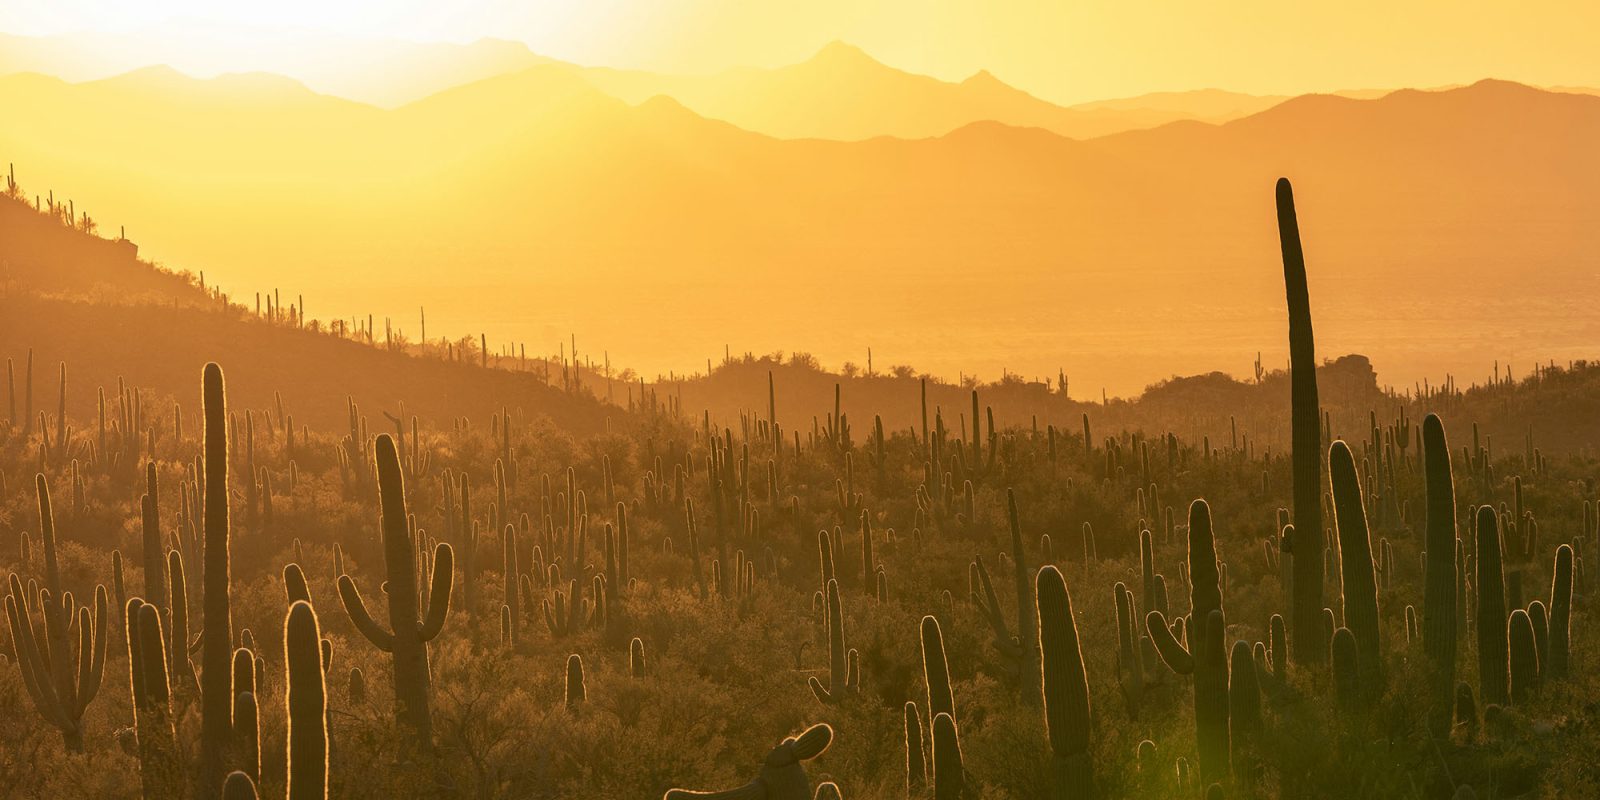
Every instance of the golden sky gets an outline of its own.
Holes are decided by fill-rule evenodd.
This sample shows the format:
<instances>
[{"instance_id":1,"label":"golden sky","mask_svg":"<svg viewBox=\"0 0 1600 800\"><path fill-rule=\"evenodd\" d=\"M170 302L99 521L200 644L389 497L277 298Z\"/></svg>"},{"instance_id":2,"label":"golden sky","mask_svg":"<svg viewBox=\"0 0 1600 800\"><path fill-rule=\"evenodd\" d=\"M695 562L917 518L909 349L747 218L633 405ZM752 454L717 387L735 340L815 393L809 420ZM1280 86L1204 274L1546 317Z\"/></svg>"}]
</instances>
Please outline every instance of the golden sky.
<instances>
[{"instance_id":1,"label":"golden sky","mask_svg":"<svg viewBox=\"0 0 1600 800\"><path fill-rule=\"evenodd\" d=\"M1600 3L1589 0L1508 3L1501 0L1307 0L1291 3L1239 0L1213 3L1167 0L509 0L290 0L246 3L197 0L7 0L0 7L0 31L35 35L85 32L194 32L214 54L218 35L240 39L305 30L362 37L465 42L486 36L522 40L539 53L577 62L675 72L710 72L737 65L774 66L801 61L830 40L850 41L892 66L949 79L961 79L980 69L1054 102L1077 102L1158 91L1213 87L1272 94L1361 88L1457 84L1490 76L1543 85L1600 85L1595 35L1600 29Z\"/></svg>"}]
</instances>

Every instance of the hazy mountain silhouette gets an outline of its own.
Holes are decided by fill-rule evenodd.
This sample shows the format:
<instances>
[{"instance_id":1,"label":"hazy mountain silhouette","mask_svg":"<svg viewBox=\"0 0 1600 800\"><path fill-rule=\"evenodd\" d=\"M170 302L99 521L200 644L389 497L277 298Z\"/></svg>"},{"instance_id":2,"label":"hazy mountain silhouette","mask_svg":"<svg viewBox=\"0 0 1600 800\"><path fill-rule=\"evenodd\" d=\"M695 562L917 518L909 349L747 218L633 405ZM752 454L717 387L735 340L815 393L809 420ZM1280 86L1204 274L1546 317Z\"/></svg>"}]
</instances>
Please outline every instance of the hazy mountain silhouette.
<instances>
[{"instance_id":1,"label":"hazy mountain silhouette","mask_svg":"<svg viewBox=\"0 0 1600 800\"><path fill-rule=\"evenodd\" d=\"M666 98L629 106L556 64L462 86L393 111L271 87L231 92L225 108L202 103L204 81L177 92L162 79L73 85L31 76L0 77L0 106L38 110L0 133L0 153L29 176L42 175L108 224L124 224L149 253L176 266L205 264L230 276L229 291L288 288L337 313L409 313L423 297L438 331L482 325L493 340L520 339L544 352L569 331L613 345L616 357L646 369L691 366L728 343L750 349L806 346L833 363L876 346L883 362L908 361L936 371L970 369L1053 375L1058 365L1124 392L1175 370L1245 369L1261 342L1280 342L1270 184L1290 174L1300 189L1322 337L1372 356L1407 381L1425 369L1479 369L1489 357L1565 356L1599 333L1588 320L1600 185L1600 99L1492 81L1444 92L1401 91L1373 101L1310 95L1221 126L1188 121L1086 141L990 122L970 124L939 138L850 142L773 139L705 118ZM759 297L764 312L724 331L689 322ZM1382 299L1365 295L1344 273L1406 281ZM1514 323L1530 313L1545 321L1538 329Z\"/></svg>"},{"instance_id":2,"label":"hazy mountain silhouette","mask_svg":"<svg viewBox=\"0 0 1600 800\"><path fill-rule=\"evenodd\" d=\"M634 103L655 95L669 95L704 116L728 121L740 127L782 138L865 139L880 136L919 138L938 136L977 121L996 121L1021 127L1038 127L1073 138L1085 138L1133 128L1150 127L1179 119L1225 116L1209 106L1203 115L1184 109L1180 103L1167 103L1164 107L1140 105L1062 108L1007 84L983 70L956 84L886 66L853 45L834 41L804 62L774 69L741 68L707 76L670 76L638 71L581 69L586 78L602 90Z\"/></svg>"}]
</instances>

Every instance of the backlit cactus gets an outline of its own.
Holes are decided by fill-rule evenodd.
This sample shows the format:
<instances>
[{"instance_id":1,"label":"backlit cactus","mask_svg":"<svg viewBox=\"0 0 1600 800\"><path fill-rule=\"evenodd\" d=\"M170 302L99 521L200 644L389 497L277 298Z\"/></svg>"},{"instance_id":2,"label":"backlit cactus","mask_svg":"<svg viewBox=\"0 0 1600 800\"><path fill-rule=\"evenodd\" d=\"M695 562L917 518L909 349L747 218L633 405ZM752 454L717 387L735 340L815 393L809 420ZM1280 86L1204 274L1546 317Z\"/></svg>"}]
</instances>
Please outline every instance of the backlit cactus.
<instances>
[{"instance_id":1,"label":"backlit cactus","mask_svg":"<svg viewBox=\"0 0 1600 800\"><path fill-rule=\"evenodd\" d=\"M287 670L287 797L291 800L326 800L328 789L328 754L327 703L319 621L311 605L302 599L293 603L286 615L284 625L284 646Z\"/></svg>"},{"instance_id":2,"label":"backlit cactus","mask_svg":"<svg viewBox=\"0 0 1600 800\"><path fill-rule=\"evenodd\" d=\"M1293 580L1291 626L1293 657L1300 665L1311 666L1325 663L1328 642L1316 633L1321 628L1323 568L1322 481L1321 475L1322 443L1315 352L1305 264L1292 188L1286 177L1276 183L1276 206L1288 307L1291 374L1294 539L1292 543Z\"/></svg>"},{"instance_id":3,"label":"backlit cactus","mask_svg":"<svg viewBox=\"0 0 1600 800\"><path fill-rule=\"evenodd\" d=\"M1042 657L1043 694L1047 733L1053 754L1054 797L1058 800L1091 800L1096 796L1093 766L1089 751L1091 727L1091 701L1070 594L1061 573L1053 566L1047 565L1039 570L1036 580L1038 635Z\"/></svg>"},{"instance_id":4,"label":"backlit cactus","mask_svg":"<svg viewBox=\"0 0 1600 800\"><path fill-rule=\"evenodd\" d=\"M1344 622L1356 639L1360 658L1361 684L1366 699L1370 701L1382 692L1382 669L1377 588L1364 502L1353 457L1347 445L1341 440L1333 443L1329 451L1329 470L1339 547Z\"/></svg>"},{"instance_id":5,"label":"backlit cactus","mask_svg":"<svg viewBox=\"0 0 1600 800\"><path fill-rule=\"evenodd\" d=\"M1192 619L1187 648L1176 639L1165 618L1158 610L1146 614L1146 630L1163 660L1175 673L1194 675L1194 713L1202 780L1217 780L1227 777L1229 766L1228 654L1224 645L1225 629L1218 569L1209 507L1204 500L1195 500L1190 506L1188 571L1191 588Z\"/></svg>"},{"instance_id":6,"label":"backlit cactus","mask_svg":"<svg viewBox=\"0 0 1600 800\"><path fill-rule=\"evenodd\" d=\"M819 756L827 749L833 738L833 729L824 723L810 727L796 736L787 738L768 754L758 776L741 788L718 792L707 792L673 789L665 793L664 800L691 800L696 797L710 800L813 800L812 789L802 763Z\"/></svg>"},{"instance_id":7,"label":"backlit cactus","mask_svg":"<svg viewBox=\"0 0 1600 800\"><path fill-rule=\"evenodd\" d=\"M387 573L386 587L390 626L386 631L371 617L351 576L341 575L338 581L341 600L355 627L377 648L392 655L394 689L397 721L409 732L413 744L424 749L431 748L430 677L427 644L440 634L446 621L453 582L453 552L448 543L439 543L434 550L432 580L425 616L419 616L415 536L408 523L403 475L393 440L386 434L378 435L374 449L377 468L381 523Z\"/></svg>"},{"instance_id":8,"label":"backlit cactus","mask_svg":"<svg viewBox=\"0 0 1600 800\"><path fill-rule=\"evenodd\" d=\"M1480 506L1477 513L1476 596L1476 620L1480 689L1482 703L1504 705L1509 701L1507 618L1501 542L1497 514L1491 506Z\"/></svg>"}]
</instances>

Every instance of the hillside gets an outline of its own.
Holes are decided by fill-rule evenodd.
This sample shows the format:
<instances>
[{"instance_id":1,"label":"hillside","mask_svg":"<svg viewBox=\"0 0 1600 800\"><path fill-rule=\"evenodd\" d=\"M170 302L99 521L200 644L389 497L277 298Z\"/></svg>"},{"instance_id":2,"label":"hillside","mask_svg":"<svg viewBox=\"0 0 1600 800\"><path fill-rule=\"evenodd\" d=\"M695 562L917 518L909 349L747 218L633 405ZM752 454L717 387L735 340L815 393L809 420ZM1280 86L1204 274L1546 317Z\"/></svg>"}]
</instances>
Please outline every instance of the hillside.
<instances>
[{"instance_id":1,"label":"hillside","mask_svg":"<svg viewBox=\"0 0 1600 800\"><path fill-rule=\"evenodd\" d=\"M0 196L0 260L5 290L0 296L0 350L13 366L13 407L57 412L59 362L68 369L67 414L82 420L97 415L97 387L111 393L123 382L148 392L145 401L165 410L174 401L193 409L195 377L208 360L231 366L229 390L239 407L274 408L279 393L298 423L328 432L348 428L347 401L353 398L374 427L386 427L380 412L416 414L424 423L445 428L461 415L482 421L505 408L531 421L540 417L576 435L597 431L621 411L546 385L542 377L526 372L476 366L477 353L466 353L466 363L432 357L416 357L329 333L320 320L299 326L281 316L270 322L201 289L189 276L172 273L138 260L133 242L110 241L67 227L13 199ZM25 397L28 356L34 361L32 401Z\"/></svg>"}]
</instances>

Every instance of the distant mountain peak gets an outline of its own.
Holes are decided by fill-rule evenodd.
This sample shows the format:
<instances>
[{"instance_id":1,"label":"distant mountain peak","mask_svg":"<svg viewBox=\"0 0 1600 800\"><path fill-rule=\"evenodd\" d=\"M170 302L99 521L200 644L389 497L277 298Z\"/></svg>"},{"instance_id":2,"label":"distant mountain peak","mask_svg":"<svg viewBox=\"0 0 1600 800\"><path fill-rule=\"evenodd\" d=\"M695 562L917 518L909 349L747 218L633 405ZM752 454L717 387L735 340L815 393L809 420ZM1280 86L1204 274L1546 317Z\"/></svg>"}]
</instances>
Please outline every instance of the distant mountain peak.
<instances>
[{"instance_id":1,"label":"distant mountain peak","mask_svg":"<svg viewBox=\"0 0 1600 800\"><path fill-rule=\"evenodd\" d=\"M880 62L858 46L839 40L834 40L825 45L813 55L809 62L819 64L834 64L867 65L880 66Z\"/></svg>"}]
</instances>

